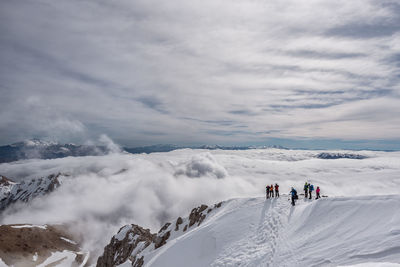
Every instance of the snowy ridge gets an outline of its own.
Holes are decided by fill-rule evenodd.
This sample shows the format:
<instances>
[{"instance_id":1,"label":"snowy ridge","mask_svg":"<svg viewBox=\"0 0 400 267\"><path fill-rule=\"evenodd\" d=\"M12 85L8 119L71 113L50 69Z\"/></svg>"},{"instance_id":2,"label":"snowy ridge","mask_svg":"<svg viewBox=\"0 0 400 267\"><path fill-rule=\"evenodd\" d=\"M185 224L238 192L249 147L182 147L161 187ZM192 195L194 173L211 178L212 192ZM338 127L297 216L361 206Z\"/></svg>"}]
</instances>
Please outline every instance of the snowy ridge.
<instances>
[{"instance_id":1,"label":"snowy ridge","mask_svg":"<svg viewBox=\"0 0 400 267\"><path fill-rule=\"evenodd\" d=\"M368 264L391 266L400 263L400 247L398 243L400 235L400 215L398 211L400 207L400 195L328 198L317 200L299 199L295 207L290 206L287 195L277 199L250 198L234 199L223 203L220 209L212 210L196 227L185 230L181 227L175 232L176 224L166 224L152 240L156 240L170 233L164 245L157 248L153 243L146 245L142 243L131 249L130 256L114 265L155 267L162 266L190 266L194 267L207 266L217 267L222 266L330 266ZM126 235L126 239L136 240L124 227L113 239L120 237L122 230ZM182 220L182 226L187 225L191 216Z\"/></svg>"},{"instance_id":2,"label":"snowy ridge","mask_svg":"<svg viewBox=\"0 0 400 267\"><path fill-rule=\"evenodd\" d=\"M152 234L149 230L133 224L123 226L111 240L110 244L105 247L103 255L98 259L97 266L113 266L123 264L130 266L134 266L138 267L143 265L145 259L152 256L153 252L158 250L172 240L174 240L198 227L205 221L216 214L222 205L222 202L211 207L203 205L193 209L188 217L184 218L179 217L174 224L170 223L166 223L159 231L157 234Z\"/></svg>"},{"instance_id":3,"label":"snowy ridge","mask_svg":"<svg viewBox=\"0 0 400 267\"><path fill-rule=\"evenodd\" d=\"M37 179L33 179L27 182L23 181L20 183L16 183L5 177L1 175L0 186L0 211L5 209L11 204L18 201L27 202L31 200L36 197L44 195L52 191L60 185L59 179L58 179L61 174L51 175Z\"/></svg>"}]
</instances>

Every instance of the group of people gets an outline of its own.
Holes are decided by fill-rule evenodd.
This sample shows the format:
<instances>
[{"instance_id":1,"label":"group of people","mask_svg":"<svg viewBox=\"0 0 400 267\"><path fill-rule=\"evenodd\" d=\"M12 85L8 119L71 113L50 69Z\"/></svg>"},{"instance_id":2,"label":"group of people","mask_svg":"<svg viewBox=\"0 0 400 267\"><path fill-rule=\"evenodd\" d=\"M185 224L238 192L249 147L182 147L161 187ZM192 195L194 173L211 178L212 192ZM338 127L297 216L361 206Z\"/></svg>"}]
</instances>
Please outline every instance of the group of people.
<instances>
[{"instance_id":1,"label":"group of people","mask_svg":"<svg viewBox=\"0 0 400 267\"><path fill-rule=\"evenodd\" d=\"M275 185L271 184L266 186L266 199L272 198L275 197L279 197L279 186L276 182ZM312 199L312 194L314 190L314 185L307 182L305 182L305 184L303 188L304 189L304 193L305 199ZM292 205L295 206L295 200L299 198L298 197L296 189L292 187L290 192L291 200ZM320 189L318 185L315 191L316 191L316 195L315 199L319 199L320 197Z\"/></svg>"},{"instance_id":2,"label":"group of people","mask_svg":"<svg viewBox=\"0 0 400 267\"><path fill-rule=\"evenodd\" d=\"M312 199L312 193L314 190L314 185L306 182L303 188L305 193L305 199ZM298 199L297 190L292 187L290 192L291 198L291 202L294 207L295 204L295 200ZM314 199L319 199L320 197L320 190L319 186L317 186L316 191L316 198Z\"/></svg>"},{"instance_id":3,"label":"group of people","mask_svg":"<svg viewBox=\"0 0 400 267\"><path fill-rule=\"evenodd\" d=\"M309 197L309 199L312 199L312 193L314 190L314 185L313 185L309 183L305 182L305 184L303 188L305 193L305 198ZM316 191L316 199L319 199L320 197L320 190L319 186L317 186Z\"/></svg>"},{"instance_id":4,"label":"group of people","mask_svg":"<svg viewBox=\"0 0 400 267\"><path fill-rule=\"evenodd\" d=\"M276 182L274 187L273 184L269 185L266 186L266 198L268 199L274 197L279 197L279 186ZM275 191L275 195L274 193Z\"/></svg>"}]
</instances>

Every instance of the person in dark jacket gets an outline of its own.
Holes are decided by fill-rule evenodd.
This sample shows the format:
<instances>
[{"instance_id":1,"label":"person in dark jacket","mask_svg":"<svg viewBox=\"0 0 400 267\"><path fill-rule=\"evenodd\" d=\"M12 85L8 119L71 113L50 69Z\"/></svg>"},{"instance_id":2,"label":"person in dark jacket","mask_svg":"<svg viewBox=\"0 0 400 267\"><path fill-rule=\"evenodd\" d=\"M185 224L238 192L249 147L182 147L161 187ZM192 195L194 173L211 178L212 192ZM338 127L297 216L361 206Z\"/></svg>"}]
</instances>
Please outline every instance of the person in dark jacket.
<instances>
[{"instance_id":1,"label":"person in dark jacket","mask_svg":"<svg viewBox=\"0 0 400 267\"><path fill-rule=\"evenodd\" d=\"M312 199L312 192L314 191L314 187L311 183L309 186L309 199Z\"/></svg>"},{"instance_id":2,"label":"person in dark jacket","mask_svg":"<svg viewBox=\"0 0 400 267\"><path fill-rule=\"evenodd\" d=\"M304 190L305 194L305 198L309 198L308 197L309 184L306 182L305 181Z\"/></svg>"},{"instance_id":3,"label":"person in dark jacket","mask_svg":"<svg viewBox=\"0 0 400 267\"><path fill-rule=\"evenodd\" d=\"M295 201L297 198L297 191L292 187L290 192L291 196L291 203L294 207L295 205Z\"/></svg>"},{"instance_id":4,"label":"person in dark jacket","mask_svg":"<svg viewBox=\"0 0 400 267\"><path fill-rule=\"evenodd\" d=\"M270 188L268 184L266 187L266 199L268 199L270 194Z\"/></svg>"},{"instance_id":5,"label":"person in dark jacket","mask_svg":"<svg viewBox=\"0 0 400 267\"><path fill-rule=\"evenodd\" d=\"M275 187L275 197L279 197L279 186L276 182Z\"/></svg>"}]
</instances>

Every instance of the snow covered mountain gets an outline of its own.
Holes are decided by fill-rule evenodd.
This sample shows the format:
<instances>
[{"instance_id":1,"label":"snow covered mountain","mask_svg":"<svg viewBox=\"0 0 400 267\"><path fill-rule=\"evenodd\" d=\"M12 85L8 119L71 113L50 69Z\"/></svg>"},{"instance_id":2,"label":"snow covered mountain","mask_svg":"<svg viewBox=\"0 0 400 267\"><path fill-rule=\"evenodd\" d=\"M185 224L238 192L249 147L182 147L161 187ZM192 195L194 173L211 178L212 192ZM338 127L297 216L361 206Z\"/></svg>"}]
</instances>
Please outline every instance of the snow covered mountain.
<instances>
[{"instance_id":1,"label":"snow covered mountain","mask_svg":"<svg viewBox=\"0 0 400 267\"><path fill-rule=\"evenodd\" d=\"M4 146L0 146L0 163L10 162L19 160L30 159L50 159L61 158L71 156L77 156L104 155L108 153L109 149L104 146L84 145L66 144L62 144L35 139L31 139L33 140L28 140Z\"/></svg>"},{"instance_id":2,"label":"snow covered mountain","mask_svg":"<svg viewBox=\"0 0 400 267\"><path fill-rule=\"evenodd\" d=\"M136 225L127 225L121 228L105 249L103 256L99 258L97 266L145 266L159 267L172 266L176 267L235 266L343 266L358 264L376 266L384 263L388 266L400 266L400 249L398 241L400 236L400 195L335 198L326 198L318 200L299 199L295 207L291 206L286 194L276 199L252 198L234 199L222 203L219 208L210 209L206 206L202 206L192 211L189 217L183 219L179 218L174 223L165 225L156 235Z\"/></svg>"},{"instance_id":3,"label":"snow covered mountain","mask_svg":"<svg viewBox=\"0 0 400 267\"><path fill-rule=\"evenodd\" d=\"M33 179L29 181L23 181L20 183L16 183L4 176L0 175L0 212L9 206L9 205L18 201L27 202L39 196L42 196L52 191L57 188L60 184L59 177L61 174L55 175L49 175L49 176L36 179Z\"/></svg>"},{"instance_id":4,"label":"snow covered mountain","mask_svg":"<svg viewBox=\"0 0 400 267\"><path fill-rule=\"evenodd\" d=\"M107 146L85 145L67 144L62 144L54 142L50 142L37 139L31 139L20 142L14 143L10 145L0 146L0 163L12 162L15 161L29 159L51 159L62 158L70 156L96 156L109 154L110 150ZM190 146L181 146L170 144L160 144L154 145L137 147L123 148L124 151L129 153L136 154L146 153L147 154L158 152L168 152L180 149L184 149L188 148L193 149L218 150L245 150L254 149L257 147L249 146L228 146L212 145ZM278 146L263 146L262 148L274 148L285 149L284 147Z\"/></svg>"}]
</instances>

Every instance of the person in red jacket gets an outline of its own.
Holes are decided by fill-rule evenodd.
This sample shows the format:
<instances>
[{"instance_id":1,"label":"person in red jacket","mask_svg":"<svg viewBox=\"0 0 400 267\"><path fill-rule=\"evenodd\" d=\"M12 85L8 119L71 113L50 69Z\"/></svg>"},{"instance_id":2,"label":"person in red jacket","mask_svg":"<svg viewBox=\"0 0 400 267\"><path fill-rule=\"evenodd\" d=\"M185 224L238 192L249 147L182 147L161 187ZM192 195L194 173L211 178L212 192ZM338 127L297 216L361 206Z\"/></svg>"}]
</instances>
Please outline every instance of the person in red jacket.
<instances>
[{"instance_id":1,"label":"person in red jacket","mask_svg":"<svg viewBox=\"0 0 400 267\"><path fill-rule=\"evenodd\" d=\"M320 190L319 186L317 186L316 193L316 199L319 199L320 197Z\"/></svg>"},{"instance_id":2,"label":"person in red jacket","mask_svg":"<svg viewBox=\"0 0 400 267\"><path fill-rule=\"evenodd\" d=\"M276 182L275 187L275 197L279 197L279 186Z\"/></svg>"},{"instance_id":3,"label":"person in red jacket","mask_svg":"<svg viewBox=\"0 0 400 267\"><path fill-rule=\"evenodd\" d=\"M271 198L274 197L274 188L272 183L270 186L270 196Z\"/></svg>"}]
</instances>

